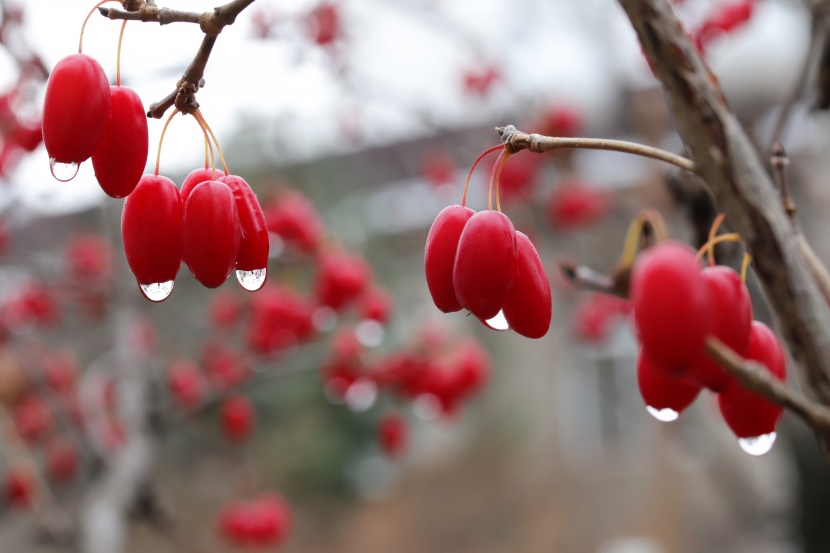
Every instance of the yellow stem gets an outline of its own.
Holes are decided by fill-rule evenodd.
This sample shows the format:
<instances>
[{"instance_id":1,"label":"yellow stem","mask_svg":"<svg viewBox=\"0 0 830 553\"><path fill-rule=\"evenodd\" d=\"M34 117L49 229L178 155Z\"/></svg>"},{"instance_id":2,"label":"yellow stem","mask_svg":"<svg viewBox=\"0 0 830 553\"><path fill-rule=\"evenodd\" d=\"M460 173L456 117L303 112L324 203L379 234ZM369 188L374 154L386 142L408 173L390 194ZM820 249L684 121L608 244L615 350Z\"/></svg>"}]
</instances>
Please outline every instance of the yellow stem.
<instances>
[{"instance_id":1,"label":"yellow stem","mask_svg":"<svg viewBox=\"0 0 830 553\"><path fill-rule=\"evenodd\" d=\"M215 175L216 171L215 156L213 148L210 143L207 130L203 119L197 116L195 111L192 115L199 125L203 133L205 142L206 154L206 168L212 166L212 170L211 179L215 180L216 176ZM210 161L210 165L208 165L207 157L208 151L209 147Z\"/></svg>"},{"instance_id":2,"label":"yellow stem","mask_svg":"<svg viewBox=\"0 0 830 553\"><path fill-rule=\"evenodd\" d=\"M86 26L87 22L93 13L102 5L107 2L112 1L119 1L117 0L103 0L97 4L92 8L85 18L82 25L80 35L79 42L79 46L78 53L82 53L82 48L84 31Z\"/></svg>"},{"instance_id":3,"label":"yellow stem","mask_svg":"<svg viewBox=\"0 0 830 553\"><path fill-rule=\"evenodd\" d=\"M741 274L741 278L742 282L746 283L747 274L749 266L752 260L752 256L746 252L742 261Z\"/></svg>"},{"instance_id":4,"label":"yellow stem","mask_svg":"<svg viewBox=\"0 0 830 553\"><path fill-rule=\"evenodd\" d=\"M165 133L166 133L167 128L174 115L180 112L175 107L170 115L167 119L163 127L159 142L156 161L154 174L157 176L159 172L159 166L161 150Z\"/></svg>"},{"instance_id":5,"label":"yellow stem","mask_svg":"<svg viewBox=\"0 0 830 553\"><path fill-rule=\"evenodd\" d=\"M644 224L648 222L651 226L657 242L662 242L668 238L668 231L665 222L658 211L648 208L640 211L632 221L627 232L620 263L620 266L624 268L631 267L635 260Z\"/></svg>"},{"instance_id":6,"label":"yellow stem","mask_svg":"<svg viewBox=\"0 0 830 553\"><path fill-rule=\"evenodd\" d=\"M498 168L501 164L503 159L505 159L508 154L509 150L507 148L503 148L501 153L494 164L492 169L488 186L488 192L487 209L492 211L492 198L493 186L495 178Z\"/></svg>"},{"instance_id":7,"label":"yellow stem","mask_svg":"<svg viewBox=\"0 0 830 553\"><path fill-rule=\"evenodd\" d=\"M495 177L495 190L496 206L498 211L501 212L500 204L499 185L500 180L500 175L505 164L507 160L512 153L509 149L505 148L504 152L500 157L501 161L498 164L498 168Z\"/></svg>"},{"instance_id":8,"label":"yellow stem","mask_svg":"<svg viewBox=\"0 0 830 553\"><path fill-rule=\"evenodd\" d=\"M124 32L126 25L127 21L125 20L122 24L119 36L117 51L116 81L116 86L120 86L120 70L121 50Z\"/></svg>"},{"instance_id":9,"label":"yellow stem","mask_svg":"<svg viewBox=\"0 0 830 553\"><path fill-rule=\"evenodd\" d=\"M475 168L482 159L491 153L503 148L503 145L498 145L490 148L483 153L476 159L471 168L466 179L463 193L461 205L466 207L466 200L470 181Z\"/></svg>"},{"instance_id":10,"label":"yellow stem","mask_svg":"<svg viewBox=\"0 0 830 553\"><path fill-rule=\"evenodd\" d=\"M707 243L711 242L716 236L718 230L725 218L725 213L720 213L714 220L709 232L708 239ZM714 247L710 247L708 250L708 258L709 266L715 266Z\"/></svg>"},{"instance_id":11,"label":"yellow stem","mask_svg":"<svg viewBox=\"0 0 830 553\"><path fill-rule=\"evenodd\" d=\"M696 259L701 259L706 252L711 248L718 244L726 242L740 242L742 237L737 233L729 233L727 234L720 235L704 244L697 252Z\"/></svg>"},{"instance_id":12,"label":"yellow stem","mask_svg":"<svg viewBox=\"0 0 830 553\"><path fill-rule=\"evenodd\" d=\"M226 164L221 148L214 134L206 120L201 112L197 109L194 114L201 122L207 130L215 145L222 165L223 170L225 175L229 175L229 171Z\"/></svg>"}]
</instances>

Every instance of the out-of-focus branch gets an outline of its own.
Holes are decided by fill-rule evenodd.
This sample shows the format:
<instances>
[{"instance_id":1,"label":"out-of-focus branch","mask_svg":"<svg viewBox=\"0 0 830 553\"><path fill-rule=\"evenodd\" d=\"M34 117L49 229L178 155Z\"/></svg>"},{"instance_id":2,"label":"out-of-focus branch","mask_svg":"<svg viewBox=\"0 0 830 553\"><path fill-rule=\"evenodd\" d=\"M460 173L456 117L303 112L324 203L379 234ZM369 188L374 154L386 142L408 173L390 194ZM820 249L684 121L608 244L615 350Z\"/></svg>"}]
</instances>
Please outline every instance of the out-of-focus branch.
<instances>
[{"instance_id":1,"label":"out-of-focus branch","mask_svg":"<svg viewBox=\"0 0 830 553\"><path fill-rule=\"evenodd\" d=\"M771 401L788 409L800 417L812 427L824 433L830 432L830 409L808 398L776 378L759 363L744 359L721 341L714 337L708 337L707 342L707 353L728 373L735 378L744 386Z\"/></svg>"},{"instance_id":2,"label":"out-of-focus branch","mask_svg":"<svg viewBox=\"0 0 830 553\"><path fill-rule=\"evenodd\" d=\"M633 25L658 78L662 82L681 137L689 148L696 172L709 186L720 210L726 213L732 229L740 234L753 258L755 271L778 318L780 330L803 375L802 382L809 395L826 405L830 402L830 311L814 280L798 242L798 234L781 206L773 184L756 150L727 104L714 76L710 73L667 0L619 0ZM821 431L820 439L830 451L830 432Z\"/></svg>"},{"instance_id":3,"label":"out-of-focus branch","mask_svg":"<svg viewBox=\"0 0 830 553\"><path fill-rule=\"evenodd\" d=\"M181 22L186 23L198 23L205 36L196 54L178 82L175 89L162 100L152 103L146 115L151 118L161 118L170 107L174 106L183 113L191 113L200 107L194 96L204 84L204 71L217 37L226 25L233 24L237 16L256 0L234 0L205 13L188 12L166 8L160 8L153 2L145 2L135 6L127 6L135 9L129 11L102 7L98 9L103 16L113 20L126 20L146 22L156 22L162 25Z\"/></svg>"}]
</instances>

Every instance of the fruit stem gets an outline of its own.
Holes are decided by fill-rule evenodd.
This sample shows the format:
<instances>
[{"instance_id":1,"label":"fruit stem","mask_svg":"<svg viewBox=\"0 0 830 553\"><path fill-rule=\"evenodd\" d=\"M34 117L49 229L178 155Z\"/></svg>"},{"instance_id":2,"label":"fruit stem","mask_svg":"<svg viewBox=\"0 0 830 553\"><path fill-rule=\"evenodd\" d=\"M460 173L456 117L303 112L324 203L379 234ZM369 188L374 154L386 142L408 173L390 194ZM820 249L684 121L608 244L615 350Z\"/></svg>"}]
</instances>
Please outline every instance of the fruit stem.
<instances>
[{"instance_id":1,"label":"fruit stem","mask_svg":"<svg viewBox=\"0 0 830 553\"><path fill-rule=\"evenodd\" d=\"M198 120L202 123L212 139L216 147L222 166L224 172L226 176L230 174L226 164L221 148L215 135L211 129L203 115L198 108L194 113Z\"/></svg>"},{"instance_id":2,"label":"fruit stem","mask_svg":"<svg viewBox=\"0 0 830 553\"><path fill-rule=\"evenodd\" d=\"M720 213L715 218L709 232L708 239L707 243L711 243L717 235L717 232L722 223L725 218L725 213ZM708 250L708 262L710 267L715 265L714 246L711 246Z\"/></svg>"},{"instance_id":3,"label":"fruit stem","mask_svg":"<svg viewBox=\"0 0 830 553\"><path fill-rule=\"evenodd\" d=\"M501 212L500 202L499 185L500 179L500 175L505 164L507 160L512 154L509 149L505 149L505 152L502 154L501 161L498 166L498 169L495 176L495 192L496 206L498 211Z\"/></svg>"},{"instance_id":4,"label":"fruit stem","mask_svg":"<svg viewBox=\"0 0 830 553\"><path fill-rule=\"evenodd\" d=\"M504 145L498 145L490 148L480 155L478 157L473 164L468 174L465 184L461 203L462 207L466 207L466 201L468 189L472 174L475 168L482 159L491 153L504 148Z\"/></svg>"},{"instance_id":5,"label":"fruit stem","mask_svg":"<svg viewBox=\"0 0 830 553\"><path fill-rule=\"evenodd\" d=\"M648 208L640 211L635 217L629 227L624 244L623 251L620 263L620 267L627 268L632 266L638 250L638 245L643 232L644 225L647 221L652 227L655 237L658 242L662 242L668 238L668 233L665 222L658 211Z\"/></svg>"},{"instance_id":6,"label":"fruit stem","mask_svg":"<svg viewBox=\"0 0 830 553\"><path fill-rule=\"evenodd\" d=\"M743 259L741 269L741 278L742 282L746 283L748 268L752 260L752 256L748 253L745 253Z\"/></svg>"},{"instance_id":7,"label":"fruit stem","mask_svg":"<svg viewBox=\"0 0 830 553\"><path fill-rule=\"evenodd\" d=\"M205 146L205 168L212 167L211 179L215 179L216 168L214 151L209 139L207 130L204 123L203 119L197 117L195 113L193 113L194 118L197 122L204 136ZM208 164L208 151L210 158L210 164Z\"/></svg>"},{"instance_id":8,"label":"fruit stem","mask_svg":"<svg viewBox=\"0 0 830 553\"><path fill-rule=\"evenodd\" d=\"M161 150L164 137L169 124L175 114L179 113L178 109L174 109L170 115L167 119L163 127L159 142L155 167L154 175L158 176L159 170L159 166Z\"/></svg>"},{"instance_id":9,"label":"fruit stem","mask_svg":"<svg viewBox=\"0 0 830 553\"><path fill-rule=\"evenodd\" d=\"M487 209L492 211L492 194L494 182L497 173L500 173L500 169L509 154L508 148L503 148L502 151L494 164L492 169L488 186L488 194ZM498 211L501 211L498 202L498 194L496 198Z\"/></svg>"},{"instance_id":10,"label":"fruit stem","mask_svg":"<svg viewBox=\"0 0 830 553\"><path fill-rule=\"evenodd\" d=\"M83 38L85 27L89 19L94 12L102 5L107 2L114 1L119 1L117 0L103 0L96 4L90 11L85 18L82 25L80 33L78 53L82 53Z\"/></svg>"},{"instance_id":11,"label":"fruit stem","mask_svg":"<svg viewBox=\"0 0 830 553\"><path fill-rule=\"evenodd\" d=\"M729 233L720 235L710 240L699 249L696 255L696 259L700 260L706 252L718 244L726 242L741 242L741 236L737 233Z\"/></svg>"},{"instance_id":12,"label":"fruit stem","mask_svg":"<svg viewBox=\"0 0 830 553\"><path fill-rule=\"evenodd\" d=\"M120 86L121 81L120 76L120 68L121 50L124 33L127 21L125 20L122 24L121 30L120 31L117 49L116 77L116 86Z\"/></svg>"}]
</instances>

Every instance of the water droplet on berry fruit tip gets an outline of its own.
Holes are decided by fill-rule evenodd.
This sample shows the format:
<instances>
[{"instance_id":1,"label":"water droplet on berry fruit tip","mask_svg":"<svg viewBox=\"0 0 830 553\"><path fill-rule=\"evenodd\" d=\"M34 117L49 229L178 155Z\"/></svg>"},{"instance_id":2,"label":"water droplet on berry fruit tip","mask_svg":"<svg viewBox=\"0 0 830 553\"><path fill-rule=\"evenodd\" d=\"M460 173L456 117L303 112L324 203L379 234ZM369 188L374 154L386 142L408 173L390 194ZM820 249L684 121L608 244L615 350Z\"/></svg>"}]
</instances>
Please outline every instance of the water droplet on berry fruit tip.
<instances>
[{"instance_id":1,"label":"water droplet on berry fruit tip","mask_svg":"<svg viewBox=\"0 0 830 553\"><path fill-rule=\"evenodd\" d=\"M747 453L754 456L760 456L765 454L770 451L776 440L777 435L775 431L768 434L747 438L740 438L738 442L741 448Z\"/></svg>"},{"instance_id":2,"label":"water droplet on berry fruit tip","mask_svg":"<svg viewBox=\"0 0 830 553\"><path fill-rule=\"evenodd\" d=\"M675 420L679 417L679 412L673 410L669 408L659 409L650 406L646 406L648 413L652 415L656 420L663 422L671 422Z\"/></svg>"},{"instance_id":3,"label":"water droplet on berry fruit tip","mask_svg":"<svg viewBox=\"0 0 830 553\"><path fill-rule=\"evenodd\" d=\"M54 158L50 158L49 162L50 164L50 170L54 178L61 182L67 182L73 179L77 175L79 168L79 163L75 162L65 163L59 163Z\"/></svg>"},{"instance_id":4,"label":"water droplet on berry fruit tip","mask_svg":"<svg viewBox=\"0 0 830 553\"><path fill-rule=\"evenodd\" d=\"M385 334L383 325L376 321L372 320L365 320L358 324L355 330L355 335L358 341L365 347L372 348L380 346L383 342L384 336Z\"/></svg>"},{"instance_id":5,"label":"water droplet on berry fruit tip","mask_svg":"<svg viewBox=\"0 0 830 553\"><path fill-rule=\"evenodd\" d=\"M366 378L360 378L351 384L345 395L345 403L353 412L364 412L370 409L374 405L378 395L378 388L376 384L373 380Z\"/></svg>"},{"instance_id":6,"label":"water droplet on berry fruit tip","mask_svg":"<svg viewBox=\"0 0 830 553\"><path fill-rule=\"evenodd\" d=\"M237 270L236 273L237 279L242 287L246 290L251 292L259 290L265 282L267 274L267 268L260 269L248 271Z\"/></svg>"},{"instance_id":7,"label":"water droplet on berry fruit tip","mask_svg":"<svg viewBox=\"0 0 830 553\"><path fill-rule=\"evenodd\" d=\"M505 331L510 329L510 326L506 319L504 315L503 310L500 310L497 315L490 319L485 321L485 325L493 330L498 331Z\"/></svg>"},{"instance_id":8,"label":"water droplet on berry fruit tip","mask_svg":"<svg viewBox=\"0 0 830 553\"><path fill-rule=\"evenodd\" d=\"M149 300L155 302L161 302L168 298L172 292L175 281L171 280L166 282L145 284L140 284L140 288L145 297Z\"/></svg>"}]
</instances>

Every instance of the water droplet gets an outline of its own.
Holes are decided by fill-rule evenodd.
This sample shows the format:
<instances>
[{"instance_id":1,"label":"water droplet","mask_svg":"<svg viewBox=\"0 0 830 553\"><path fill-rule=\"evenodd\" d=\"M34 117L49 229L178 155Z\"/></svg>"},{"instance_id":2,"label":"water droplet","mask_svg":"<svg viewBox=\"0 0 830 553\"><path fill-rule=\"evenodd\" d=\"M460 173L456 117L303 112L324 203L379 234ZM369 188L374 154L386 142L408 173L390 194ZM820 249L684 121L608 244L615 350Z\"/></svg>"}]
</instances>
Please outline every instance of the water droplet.
<instances>
[{"instance_id":1,"label":"water droplet","mask_svg":"<svg viewBox=\"0 0 830 553\"><path fill-rule=\"evenodd\" d=\"M147 284L140 284L140 288L145 297L149 300L155 302L161 302L168 298L172 292L174 284L173 280L164 282Z\"/></svg>"},{"instance_id":2,"label":"water droplet","mask_svg":"<svg viewBox=\"0 0 830 553\"><path fill-rule=\"evenodd\" d=\"M337 314L333 309L327 306L321 306L314 310L312 314L312 323L318 331L325 332L333 330L337 323Z\"/></svg>"},{"instance_id":3,"label":"water droplet","mask_svg":"<svg viewBox=\"0 0 830 553\"><path fill-rule=\"evenodd\" d=\"M662 422L671 422L675 420L679 417L679 412L676 411L669 408L659 409L650 406L646 406L647 411L656 419Z\"/></svg>"},{"instance_id":4,"label":"water droplet","mask_svg":"<svg viewBox=\"0 0 830 553\"><path fill-rule=\"evenodd\" d=\"M776 440L777 435L775 431L768 434L747 438L740 438L738 442L741 448L747 453L754 456L760 456L765 454L770 451Z\"/></svg>"},{"instance_id":5,"label":"water droplet","mask_svg":"<svg viewBox=\"0 0 830 553\"><path fill-rule=\"evenodd\" d=\"M360 378L351 384L345 395L345 403L352 411L359 412L363 412L369 410L374 404L378 395L378 388L376 384L373 380L365 378Z\"/></svg>"},{"instance_id":6,"label":"water droplet","mask_svg":"<svg viewBox=\"0 0 830 553\"><path fill-rule=\"evenodd\" d=\"M441 406L440 401L435 395L429 394L421 394L413 401L413 409L416 416L422 420L429 421L437 420L441 414Z\"/></svg>"},{"instance_id":7,"label":"water droplet","mask_svg":"<svg viewBox=\"0 0 830 553\"><path fill-rule=\"evenodd\" d=\"M59 163L54 158L50 158L50 169L52 174L55 179L61 182L67 182L73 179L77 175L79 168L79 163L75 162L65 163Z\"/></svg>"},{"instance_id":8,"label":"water droplet","mask_svg":"<svg viewBox=\"0 0 830 553\"><path fill-rule=\"evenodd\" d=\"M257 269L258 270L247 271L237 270L236 273L237 278L240 284L245 290L253 292L259 290L265 282L267 274L267 268Z\"/></svg>"},{"instance_id":9,"label":"water droplet","mask_svg":"<svg viewBox=\"0 0 830 553\"><path fill-rule=\"evenodd\" d=\"M364 347L371 348L378 347L383 343L384 335L385 334L383 325L376 321L372 320L365 320L358 324L355 330L355 335L357 339Z\"/></svg>"},{"instance_id":10,"label":"water droplet","mask_svg":"<svg viewBox=\"0 0 830 553\"><path fill-rule=\"evenodd\" d=\"M485 325L493 330L500 331L505 331L510 329L509 323L507 322L502 310L500 310L499 313L489 320L483 321Z\"/></svg>"}]
</instances>

